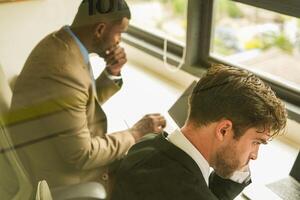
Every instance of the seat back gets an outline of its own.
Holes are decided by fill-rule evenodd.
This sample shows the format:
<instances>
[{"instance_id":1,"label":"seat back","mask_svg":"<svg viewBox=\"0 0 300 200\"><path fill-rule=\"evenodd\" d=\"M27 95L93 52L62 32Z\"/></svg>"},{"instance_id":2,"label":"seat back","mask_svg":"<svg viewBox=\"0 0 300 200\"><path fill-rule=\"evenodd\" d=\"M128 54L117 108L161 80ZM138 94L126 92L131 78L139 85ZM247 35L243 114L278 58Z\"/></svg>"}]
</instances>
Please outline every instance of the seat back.
<instances>
[{"instance_id":1,"label":"seat back","mask_svg":"<svg viewBox=\"0 0 300 200\"><path fill-rule=\"evenodd\" d=\"M11 101L12 96L12 92L8 83L1 65L0 66L0 170L0 195L1 199L6 200L6 199L13 200L26 200L30 198L33 189L25 170L22 165L13 146L12 142L9 135L6 131L3 121L3 116L8 112Z\"/></svg>"},{"instance_id":2,"label":"seat back","mask_svg":"<svg viewBox=\"0 0 300 200\"><path fill-rule=\"evenodd\" d=\"M12 96L12 92L10 86L9 86L7 78L6 78L3 70L0 64L0 117L6 112L8 111L11 101Z\"/></svg>"},{"instance_id":3,"label":"seat back","mask_svg":"<svg viewBox=\"0 0 300 200\"><path fill-rule=\"evenodd\" d=\"M6 131L6 130L1 119L0 120L0 167L1 171L0 176L0 193L1 199L6 200L6 199L13 200L27 200L31 198L33 190L31 183L26 172L17 155L16 151L15 151L10 138Z\"/></svg>"},{"instance_id":4,"label":"seat back","mask_svg":"<svg viewBox=\"0 0 300 200\"><path fill-rule=\"evenodd\" d=\"M7 132L4 122L4 116L9 110L12 96L12 92L6 78L3 70L0 64L0 200L27 200L31 199L40 200L52 200L52 196L47 183L45 180L39 182L36 189L36 193L34 192L35 188L33 188L28 175L18 156L11 140L10 136ZM104 187L98 183L89 182L70 186L62 187L54 189L54 196L58 199L105 199L106 195Z\"/></svg>"}]
</instances>

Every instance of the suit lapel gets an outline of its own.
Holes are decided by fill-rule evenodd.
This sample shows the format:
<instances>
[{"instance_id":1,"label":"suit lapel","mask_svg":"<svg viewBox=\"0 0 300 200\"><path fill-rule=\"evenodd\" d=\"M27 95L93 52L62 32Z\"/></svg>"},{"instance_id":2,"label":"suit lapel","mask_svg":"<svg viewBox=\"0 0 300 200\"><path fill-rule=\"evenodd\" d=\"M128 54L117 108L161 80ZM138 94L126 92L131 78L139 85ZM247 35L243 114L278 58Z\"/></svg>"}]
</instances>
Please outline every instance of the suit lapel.
<instances>
[{"instance_id":1,"label":"suit lapel","mask_svg":"<svg viewBox=\"0 0 300 200\"><path fill-rule=\"evenodd\" d=\"M158 149L167 156L176 162L179 163L185 168L193 174L199 180L199 184L194 187L202 190L201 191L206 198L208 200L217 200L217 199L214 194L210 191L208 187L201 171L196 163L190 156L180 149L171 143L166 139L167 135L168 134L164 132L164 133L156 137L155 140L154 144L157 149Z\"/></svg>"},{"instance_id":2,"label":"suit lapel","mask_svg":"<svg viewBox=\"0 0 300 200\"><path fill-rule=\"evenodd\" d=\"M88 77L91 81L91 85L92 89L91 94L93 97L95 109L96 112L93 120L93 124L96 123L101 123L101 124L105 133L107 129L106 116L102 108L99 100L97 94L96 86L95 81L90 63L85 63L84 56L83 56L79 47L73 37L63 28L62 27L59 31L52 33L52 37L64 44L69 51L72 51L78 60L80 66L82 66L85 70L87 74L87 79Z\"/></svg>"},{"instance_id":3,"label":"suit lapel","mask_svg":"<svg viewBox=\"0 0 300 200\"><path fill-rule=\"evenodd\" d=\"M93 73L92 68L90 62L86 64L84 58L84 57L81 52L79 47L73 37L63 28L60 29L60 30L52 34L52 35L54 38L59 40L64 43L65 46L70 50L74 51L75 55L77 55L76 57L78 58L80 62L82 67L85 68L87 73L91 80L91 83L93 91L93 95L96 101L99 105L101 105L99 100L97 94L96 86L94 76L93 78Z\"/></svg>"},{"instance_id":4,"label":"suit lapel","mask_svg":"<svg viewBox=\"0 0 300 200\"><path fill-rule=\"evenodd\" d=\"M196 163L190 156L180 149L171 143L166 139L167 133L165 133L156 137L154 142L157 149L161 150L165 155L171 158L179 163L185 168L193 173L201 182L206 183L201 171Z\"/></svg>"}]
</instances>

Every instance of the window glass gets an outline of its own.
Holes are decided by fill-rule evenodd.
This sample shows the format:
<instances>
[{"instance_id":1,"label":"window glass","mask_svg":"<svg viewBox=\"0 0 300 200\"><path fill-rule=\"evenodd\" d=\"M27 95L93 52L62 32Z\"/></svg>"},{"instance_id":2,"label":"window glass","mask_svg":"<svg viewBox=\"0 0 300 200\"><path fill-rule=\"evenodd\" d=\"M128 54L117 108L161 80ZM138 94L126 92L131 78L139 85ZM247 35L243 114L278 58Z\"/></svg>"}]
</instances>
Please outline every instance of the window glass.
<instances>
[{"instance_id":1,"label":"window glass","mask_svg":"<svg viewBox=\"0 0 300 200\"><path fill-rule=\"evenodd\" d=\"M220 58L228 62L242 66L257 72L266 74L270 77L282 83L299 89L300 83L300 19L243 4L234 2L227 0L215 0L213 16L213 31L210 52L211 56Z\"/></svg>"},{"instance_id":2,"label":"window glass","mask_svg":"<svg viewBox=\"0 0 300 200\"><path fill-rule=\"evenodd\" d=\"M186 32L187 24L186 16L187 4L188 0L155 0L151 1L145 0L128 0L129 7L131 8L132 18L130 24L138 27L155 34L185 43Z\"/></svg>"}]
</instances>

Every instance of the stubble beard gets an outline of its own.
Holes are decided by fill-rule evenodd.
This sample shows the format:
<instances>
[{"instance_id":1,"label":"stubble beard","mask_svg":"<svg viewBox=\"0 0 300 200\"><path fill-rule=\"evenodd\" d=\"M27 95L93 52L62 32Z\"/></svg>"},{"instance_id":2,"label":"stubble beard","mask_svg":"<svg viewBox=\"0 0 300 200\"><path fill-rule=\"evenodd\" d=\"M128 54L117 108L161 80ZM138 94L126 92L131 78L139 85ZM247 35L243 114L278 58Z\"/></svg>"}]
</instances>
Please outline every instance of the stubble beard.
<instances>
[{"instance_id":1,"label":"stubble beard","mask_svg":"<svg viewBox=\"0 0 300 200\"><path fill-rule=\"evenodd\" d=\"M234 144L229 144L228 146L222 147L217 151L216 156L215 165L214 169L217 174L223 178L225 178L226 179L231 177L235 171L239 169L240 165L240 161L238 160L234 146Z\"/></svg>"}]
</instances>

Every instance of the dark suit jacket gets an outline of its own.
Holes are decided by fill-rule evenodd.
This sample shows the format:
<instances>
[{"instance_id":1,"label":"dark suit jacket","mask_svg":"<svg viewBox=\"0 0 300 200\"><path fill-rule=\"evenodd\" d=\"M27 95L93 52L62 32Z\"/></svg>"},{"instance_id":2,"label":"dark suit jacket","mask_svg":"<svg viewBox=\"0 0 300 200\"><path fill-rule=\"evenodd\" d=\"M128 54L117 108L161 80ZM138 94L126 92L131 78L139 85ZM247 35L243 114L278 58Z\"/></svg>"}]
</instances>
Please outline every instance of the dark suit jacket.
<instances>
[{"instance_id":1,"label":"dark suit jacket","mask_svg":"<svg viewBox=\"0 0 300 200\"><path fill-rule=\"evenodd\" d=\"M210 179L210 187L207 186L201 171L193 159L180 149L171 143L167 141L164 135L160 135L138 143L131 148L128 154L122 162L118 171L112 195L112 200L187 200L207 200L228 199L232 199L240 193L247 184L239 184L232 181L223 179L214 173L211 174Z\"/></svg>"},{"instance_id":2,"label":"dark suit jacket","mask_svg":"<svg viewBox=\"0 0 300 200\"><path fill-rule=\"evenodd\" d=\"M134 138L129 131L122 131L111 134L106 134L107 128L107 120L101 105L121 88L103 73L95 80L95 88L87 65L79 48L72 36L63 29L46 36L33 50L28 58L16 83L13 94L10 116L7 121L15 145L19 145L18 152L31 177L36 182L45 178L51 187L79 183L94 180L106 183L108 178L107 173L107 166L113 161L122 157L135 142Z\"/></svg>"}]
</instances>

